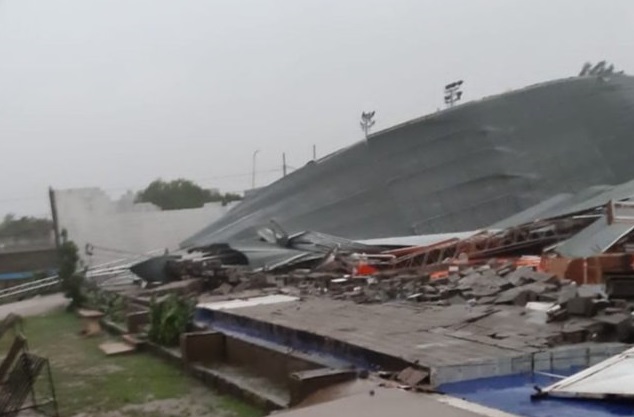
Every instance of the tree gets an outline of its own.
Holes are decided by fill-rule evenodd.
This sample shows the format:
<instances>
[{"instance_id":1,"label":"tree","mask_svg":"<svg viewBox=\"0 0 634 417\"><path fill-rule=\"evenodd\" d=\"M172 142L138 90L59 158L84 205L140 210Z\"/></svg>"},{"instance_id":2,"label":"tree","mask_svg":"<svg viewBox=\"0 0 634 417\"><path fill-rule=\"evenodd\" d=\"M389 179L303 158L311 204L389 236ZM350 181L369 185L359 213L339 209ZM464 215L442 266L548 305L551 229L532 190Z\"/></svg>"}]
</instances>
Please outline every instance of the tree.
<instances>
[{"instance_id":1,"label":"tree","mask_svg":"<svg viewBox=\"0 0 634 417\"><path fill-rule=\"evenodd\" d=\"M225 193L222 197L221 201L223 205L226 205L231 202L238 201L242 200L242 198L239 194L233 193Z\"/></svg>"},{"instance_id":2,"label":"tree","mask_svg":"<svg viewBox=\"0 0 634 417\"><path fill-rule=\"evenodd\" d=\"M61 281L61 285L66 297L70 299L71 301L68 307L69 310L74 310L79 307L85 300L82 291L82 287L84 280L83 274L77 273L77 269L79 261L78 248L72 240L69 240L66 230L62 230L62 241L59 248L59 268L58 275Z\"/></svg>"},{"instance_id":3,"label":"tree","mask_svg":"<svg viewBox=\"0 0 634 417\"><path fill-rule=\"evenodd\" d=\"M13 214L6 214L0 226L0 237L12 237L35 238L49 236L53 229L53 225L52 221L48 219L25 216L18 218Z\"/></svg>"},{"instance_id":4,"label":"tree","mask_svg":"<svg viewBox=\"0 0 634 417\"><path fill-rule=\"evenodd\" d=\"M136 202L148 202L154 204L164 210L169 210L199 208L209 202L222 202L224 205L232 201L242 200L239 195L230 193L224 194L203 188L189 180L183 179L177 179L168 182L158 178L142 191L137 194Z\"/></svg>"}]
</instances>

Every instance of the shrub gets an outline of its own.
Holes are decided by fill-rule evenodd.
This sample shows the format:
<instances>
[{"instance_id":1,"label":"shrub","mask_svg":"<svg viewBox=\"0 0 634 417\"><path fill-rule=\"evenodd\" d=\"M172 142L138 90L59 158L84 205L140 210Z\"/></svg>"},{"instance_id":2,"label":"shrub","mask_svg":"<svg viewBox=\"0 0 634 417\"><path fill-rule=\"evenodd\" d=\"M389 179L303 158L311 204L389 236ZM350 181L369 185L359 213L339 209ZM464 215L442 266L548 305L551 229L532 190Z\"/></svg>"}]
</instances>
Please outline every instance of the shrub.
<instances>
[{"instance_id":1,"label":"shrub","mask_svg":"<svg viewBox=\"0 0 634 417\"><path fill-rule=\"evenodd\" d=\"M176 346L179 342L180 334L187 331L189 325L193 317L195 302L192 300L172 294L162 301L158 303L154 298L151 302L150 307L150 327L148 337L152 342L167 346Z\"/></svg>"}]
</instances>

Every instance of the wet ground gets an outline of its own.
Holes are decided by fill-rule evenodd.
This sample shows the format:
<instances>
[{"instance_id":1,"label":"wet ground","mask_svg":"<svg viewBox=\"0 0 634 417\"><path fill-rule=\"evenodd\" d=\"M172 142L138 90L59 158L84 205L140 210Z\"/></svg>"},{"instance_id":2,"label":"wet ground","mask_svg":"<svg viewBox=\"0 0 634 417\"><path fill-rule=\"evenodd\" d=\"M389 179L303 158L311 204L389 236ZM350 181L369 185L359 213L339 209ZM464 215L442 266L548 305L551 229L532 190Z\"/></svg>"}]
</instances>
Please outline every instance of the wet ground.
<instances>
[{"instance_id":1,"label":"wet ground","mask_svg":"<svg viewBox=\"0 0 634 417\"><path fill-rule=\"evenodd\" d=\"M0 320L10 313L14 313L24 317L40 315L50 311L64 307L68 304L69 300L65 298L62 293L58 293L42 296L38 296L24 300L2 305L0 305Z\"/></svg>"}]
</instances>

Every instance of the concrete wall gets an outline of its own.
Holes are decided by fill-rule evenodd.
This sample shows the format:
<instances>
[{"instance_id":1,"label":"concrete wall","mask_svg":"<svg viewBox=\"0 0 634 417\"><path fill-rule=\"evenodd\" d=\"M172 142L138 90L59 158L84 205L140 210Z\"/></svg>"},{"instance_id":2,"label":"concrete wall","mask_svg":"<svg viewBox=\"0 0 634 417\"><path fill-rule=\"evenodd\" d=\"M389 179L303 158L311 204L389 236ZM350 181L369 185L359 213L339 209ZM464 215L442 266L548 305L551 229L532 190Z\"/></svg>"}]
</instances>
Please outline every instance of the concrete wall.
<instances>
[{"instance_id":1,"label":"concrete wall","mask_svg":"<svg viewBox=\"0 0 634 417\"><path fill-rule=\"evenodd\" d=\"M225 359L227 363L245 367L253 371L274 381L286 384L291 373L315 369L319 367L319 365L309 362L294 355L289 351L285 352L271 346L265 347L236 338L232 337L226 337L225 342Z\"/></svg>"},{"instance_id":2,"label":"concrete wall","mask_svg":"<svg viewBox=\"0 0 634 417\"><path fill-rule=\"evenodd\" d=\"M326 338L322 336L266 322L232 314L231 310L219 311L214 311L203 308L197 308L195 312L195 322L207 327L222 331L243 335L247 337L261 340L289 348L297 352L308 353L320 359L320 363L324 367L341 368L343 364L356 366L361 369L376 370L399 371L411 365L405 360L355 346L336 339Z\"/></svg>"},{"instance_id":3,"label":"concrete wall","mask_svg":"<svg viewBox=\"0 0 634 417\"><path fill-rule=\"evenodd\" d=\"M260 375L283 384L288 384L290 374L321 368L321 366L307 358L299 352L294 352L283 347L271 344L260 344L253 341L245 340L215 331L195 333L185 333L181 335L180 344L181 354L185 362L189 364L197 362L210 364L216 362L222 362L246 368Z\"/></svg>"},{"instance_id":4,"label":"concrete wall","mask_svg":"<svg viewBox=\"0 0 634 417\"><path fill-rule=\"evenodd\" d=\"M499 357L462 364L442 366L432 369L431 378L431 385L436 386L453 382L459 382L497 376L503 376L536 371L541 371L554 373L573 367L589 367L622 352L630 346L620 343L589 343L557 347L546 351L513 356Z\"/></svg>"},{"instance_id":5,"label":"concrete wall","mask_svg":"<svg viewBox=\"0 0 634 417\"><path fill-rule=\"evenodd\" d=\"M219 203L210 203L199 209L174 210L164 211L149 203L134 204L134 194L128 193L119 200L112 200L105 192L98 188L82 188L84 189L54 190L57 210L59 230L66 229L70 238L78 245L82 259L88 261L83 249L88 242L95 247L89 264L96 265L156 250L176 250L180 242L222 216L232 205L224 207Z\"/></svg>"},{"instance_id":6,"label":"concrete wall","mask_svg":"<svg viewBox=\"0 0 634 417\"><path fill-rule=\"evenodd\" d=\"M210 332L192 333L182 333L180 339L180 348L182 357L185 364L189 365L195 363L208 363L225 361L225 335L219 332L209 331Z\"/></svg>"}]
</instances>

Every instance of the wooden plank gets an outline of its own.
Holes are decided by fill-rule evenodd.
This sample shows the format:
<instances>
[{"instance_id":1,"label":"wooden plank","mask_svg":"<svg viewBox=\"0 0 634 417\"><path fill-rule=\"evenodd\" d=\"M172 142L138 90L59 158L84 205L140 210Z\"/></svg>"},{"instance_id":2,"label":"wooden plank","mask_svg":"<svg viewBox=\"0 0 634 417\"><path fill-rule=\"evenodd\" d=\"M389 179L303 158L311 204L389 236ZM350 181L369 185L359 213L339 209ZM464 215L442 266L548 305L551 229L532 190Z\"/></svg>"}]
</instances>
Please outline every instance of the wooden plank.
<instances>
[{"instance_id":1,"label":"wooden plank","mask_svg":"<svg viewBox=\"0 0 634 417\"><path fill-rule=\"evenodd\" d=\"M136 348L127 343L121 342L106 342L99 345L100 350L101 350L108 356L116 355L133 352Z\"/></svg>"},{"instance_id":2,"label":"wooden plank","mask_svg":"<svg viewBox=\"0 0 634 417\"><path fill-rule=\"evenodd\" d=\"M102 311L83 309L78 309L77 314L82 318L89 318L98 319L103 317L105 313L101 312Z\"/></svg>"}]
</instances>

